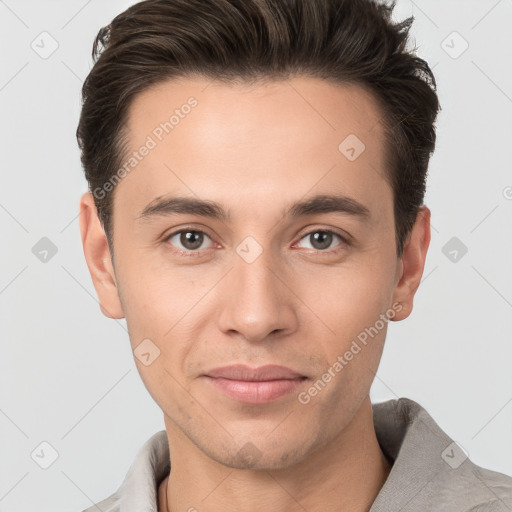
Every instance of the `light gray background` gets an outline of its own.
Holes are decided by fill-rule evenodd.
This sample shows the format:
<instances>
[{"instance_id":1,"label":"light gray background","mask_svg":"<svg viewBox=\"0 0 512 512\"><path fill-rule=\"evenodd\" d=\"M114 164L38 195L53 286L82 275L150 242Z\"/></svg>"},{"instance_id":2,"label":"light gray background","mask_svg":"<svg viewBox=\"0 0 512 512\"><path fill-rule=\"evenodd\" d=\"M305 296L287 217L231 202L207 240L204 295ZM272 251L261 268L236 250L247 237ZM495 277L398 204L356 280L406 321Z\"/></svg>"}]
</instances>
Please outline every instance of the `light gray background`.
<instances>
[{"instance_id":1,"label":"light gray background","mask_svg":"<svg viewBox=\"0 0 512 512\"><path fill-rule=\"evenodd\" d=\"M131 353L124 320L115 322L102 316L82 252L77 214L79 197L86 190L75 135L80 106L79 89L91 66L91 47L97 31L133 2L125 0L0 1L1 58L0 85L0 125L2 185L0 189L0 220L3 248L0 252L1 389L0 400L0 511L79 511L118 489L139 447L155 432L164 428L162 414L142 384ZM512 0L399 0L395 17L416 16L412 31L421 56L427 59L437 76L442 110L438 123L438 146L431 164L426 204L432 209L432 241L412 316L400 323L390 322L385 351L371 394L373 402L404 396L417 400L478 465L512 475L512 102ZM59 251L44 264L31 250L42 237L48 237ZM456 263L443 254L443 247L455 236L469 249ZM51 40L44 31L59 43L55 53L43 59L30 45L51 49ZM51 449L40 444L46 440L58 453L58 458L45 470L38 463L50 462ZM460 56L464 40L470 45Z\"/></svg>"}]
</instances>

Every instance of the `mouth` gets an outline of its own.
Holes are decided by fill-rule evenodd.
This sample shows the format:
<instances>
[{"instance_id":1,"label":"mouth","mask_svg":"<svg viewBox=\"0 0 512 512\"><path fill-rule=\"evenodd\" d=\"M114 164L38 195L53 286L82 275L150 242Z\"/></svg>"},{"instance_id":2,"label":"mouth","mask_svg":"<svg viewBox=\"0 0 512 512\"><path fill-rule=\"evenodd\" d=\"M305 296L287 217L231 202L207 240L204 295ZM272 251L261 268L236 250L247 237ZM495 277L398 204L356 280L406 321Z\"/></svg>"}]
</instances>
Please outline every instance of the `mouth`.
<instances>
[{"instance_id":1,"label":"mouth","mask_svg":"<svg viewBox=\"0 0 512 512\"><path fill-rule=\"evenodd\" d=\"M237 364L236 365L226 366L213 369L207 372L207 376L215 378L221 378L244 381L263 381L280 380L297 379L305 376L287 367L278 365L266 365L256 368L250 368L248 365Z\"/></svg>"},{"instance_id":2,"label":"mouth","mask_svg":"<svg viewBox=\"0 0 512 512\"><path fill-rule=\"evenodd\" d=\"M265 404L270 403L290 393L303 384L308 378L287 367L275 365L268 365L253 369L244 365L234 365L213 369L204 376L214 389L239 402L251 404Z\"/></svg>"},{"instance_id":3,"label":"mouth","mask_svg":"<svg viewBox=\"0 0 512 512\"><path fill-rule=\"evenodd\" d=\"M205 377L215 389L222 392L229 397L237 401L250 404L265 404L270 403L290 393L300 386L307 378L286 379L261 381L233 380L220 377L215 378L211 377Z\"/></svg>"}]
</instances>

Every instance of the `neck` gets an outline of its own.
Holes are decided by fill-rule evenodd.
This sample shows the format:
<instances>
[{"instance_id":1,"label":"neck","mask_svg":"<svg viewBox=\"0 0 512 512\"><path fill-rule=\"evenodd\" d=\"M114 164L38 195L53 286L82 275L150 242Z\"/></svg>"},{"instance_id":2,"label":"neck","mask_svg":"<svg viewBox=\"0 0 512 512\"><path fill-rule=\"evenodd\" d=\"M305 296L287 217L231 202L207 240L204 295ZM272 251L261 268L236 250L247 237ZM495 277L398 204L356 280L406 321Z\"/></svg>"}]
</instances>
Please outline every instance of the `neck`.
<instances>
[{"instance_id":1,"label":"neck","mask_svg":"<svg viewBox=\"0 0 512 512\"><path fill-rule=\"evenodd\" d=\"M238 510L244 512L256 512L266 509L283 512L310 510L368 512L392 468L380 448L375 434L370 398L366 397L350 424L331 441L294 466L276 470L242 470L224 466L207 457L166 417L166 427L171 455L171 473L160 485L158 492L159 512L176 512L180 510L206 509L210 512L224 512L228 510Z\"/></svg>"}]
</instances>

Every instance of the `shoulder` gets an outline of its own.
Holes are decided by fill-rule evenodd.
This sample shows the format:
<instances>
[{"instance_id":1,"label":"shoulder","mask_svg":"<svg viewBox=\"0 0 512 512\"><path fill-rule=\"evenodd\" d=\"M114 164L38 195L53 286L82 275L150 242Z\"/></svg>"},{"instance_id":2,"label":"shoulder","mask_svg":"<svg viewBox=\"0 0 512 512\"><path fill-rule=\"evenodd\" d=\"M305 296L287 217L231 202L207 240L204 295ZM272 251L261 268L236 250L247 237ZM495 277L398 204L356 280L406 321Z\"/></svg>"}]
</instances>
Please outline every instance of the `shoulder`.
<instances>
[{"instance_id":1,"label":"shoulder","mask_svg":"<svg viewBox=\"0 0 512 512\"><path fill-rule=\"evenodd\" d=\"M512 477L505 475L505 474L481 467L475 464L468 458L467 461L460 467L461 471L456 474L458 476L452 478L452 484L458 483L464 501L468 508L461 509L468 512L508 512L512 511Z\"/></svg>"},{"instance_id":2,"label":"shoulder","mask_svg":"<svg viewBox=\"0 0 512 512\"><path fill-rule=\"evenodd\" d=\"M390 474L375 502L372 512L394 509L404 512L508 512L512 511L512 477L479 466L473 462L456 442L442 430L426 409L413 400L404 397L374 405L374 422L378 439L383 451L393 464Z\"/></svg>"},{"instance_id":3,"label":"shoulder","mask_svg":"<svg viewBox=\"0 0 512 512\"><path fill-rule=\"evenodd\" d=\"M99 510L103 512L120 512L120 502L117 490L115 493L99 502L81 511L82 512L98 512Z\"/></svg>"},{"instance_id":4,"label":"shoulder","mask_svg":"<svg viewBox=\"0 0 512 512\"><path fill-rule=\"evenodd\" d=\"M170 459L166 431L162 430L151 436L140 448L121 485L114 493L80 512L138 512L142 510L157 510L157 491L159 483L167 476L170 470Z\"/></svg>"}]
</instances>

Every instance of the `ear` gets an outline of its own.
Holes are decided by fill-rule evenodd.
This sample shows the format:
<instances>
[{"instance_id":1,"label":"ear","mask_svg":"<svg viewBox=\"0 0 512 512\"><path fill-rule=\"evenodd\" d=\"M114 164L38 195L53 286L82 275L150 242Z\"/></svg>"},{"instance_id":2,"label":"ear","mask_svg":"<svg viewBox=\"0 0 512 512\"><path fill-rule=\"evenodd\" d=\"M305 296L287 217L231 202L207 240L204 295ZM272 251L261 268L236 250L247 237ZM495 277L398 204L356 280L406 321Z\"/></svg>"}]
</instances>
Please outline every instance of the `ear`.
<instances>
[{"instance_id":1,"label":"ear","mask_svg":"<svg viewBox=\"0 0 512 512\"><path fill-rule=\"evenodd\" d=\"M107 239L99 218L92 194L88 192L82 195L80 202L80 229L83 248L86 261L99 301L101 311L105 316L115 319L123 318L124 315L119 297L115 274Z\"/></svg>"},{"instance_id":2,"label":"ear","mask_svg":"<svg viewBox=\"0 0 512 512\"><path fill-rule=\"evenodd\" d=\"M425 206L421 206L418 213L415 223L410 233L404 246L403 254L398 263L397 268L397 283L393 295L393 303L398 302L402 305L402 309L393 317L392 321L399 321L408 317L412 311L414 296L420 284L424 268L427 252L431 238L430 223L431 211Z\"/></svg>"}]
</instances>

